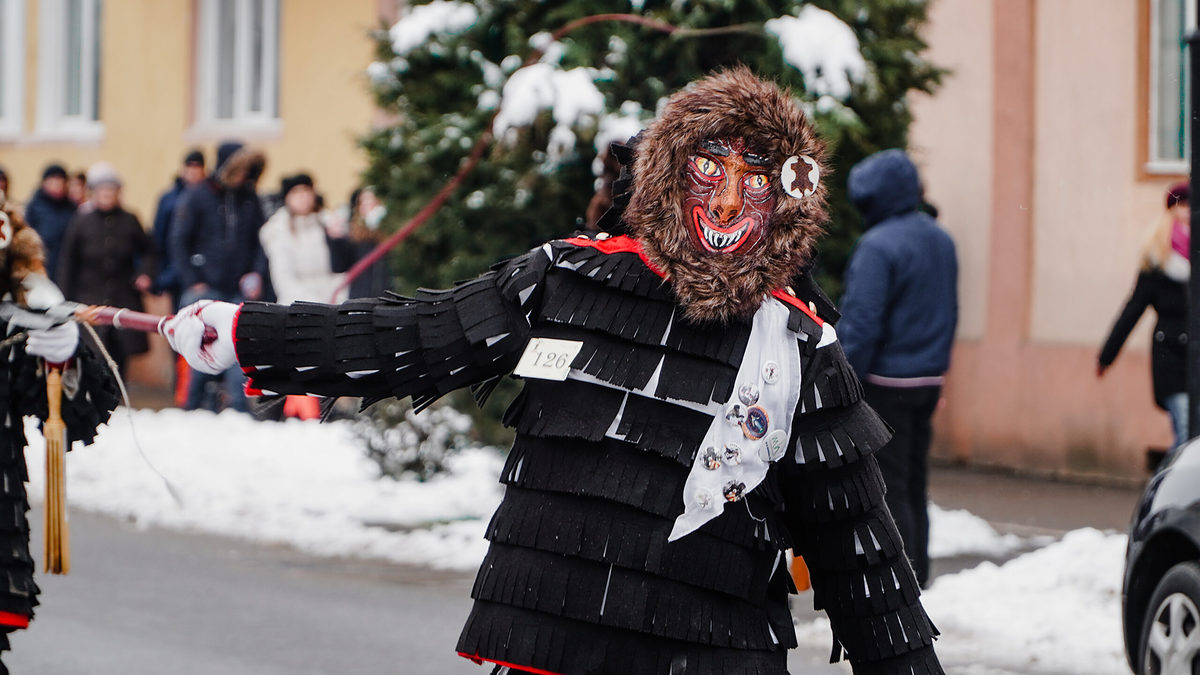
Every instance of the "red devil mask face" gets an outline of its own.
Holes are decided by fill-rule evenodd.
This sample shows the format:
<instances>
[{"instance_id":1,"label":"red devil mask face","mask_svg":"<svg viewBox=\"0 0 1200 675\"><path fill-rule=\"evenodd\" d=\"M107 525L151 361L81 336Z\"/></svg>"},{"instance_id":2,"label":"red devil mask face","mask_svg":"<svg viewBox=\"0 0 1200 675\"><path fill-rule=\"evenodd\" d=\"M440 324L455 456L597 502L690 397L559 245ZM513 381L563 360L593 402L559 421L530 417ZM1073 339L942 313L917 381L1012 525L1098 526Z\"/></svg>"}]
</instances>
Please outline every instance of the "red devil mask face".
<instances>
[{"instance_id":1,"label":"red devil mask face","mask_svg":"<svg viewBox=\"0 0 1200 675\"><path fill-rule=\"evenodd\" d=\"M699 143L695 154L689 159L686 170L687 180L684 202L684 215L693 245L699 250L715 254L745 253L754 249L766 235L776 200L776 192L769 175L767 157L748 148L744 139L703 140Z\"/></svg>"}]
</instances>

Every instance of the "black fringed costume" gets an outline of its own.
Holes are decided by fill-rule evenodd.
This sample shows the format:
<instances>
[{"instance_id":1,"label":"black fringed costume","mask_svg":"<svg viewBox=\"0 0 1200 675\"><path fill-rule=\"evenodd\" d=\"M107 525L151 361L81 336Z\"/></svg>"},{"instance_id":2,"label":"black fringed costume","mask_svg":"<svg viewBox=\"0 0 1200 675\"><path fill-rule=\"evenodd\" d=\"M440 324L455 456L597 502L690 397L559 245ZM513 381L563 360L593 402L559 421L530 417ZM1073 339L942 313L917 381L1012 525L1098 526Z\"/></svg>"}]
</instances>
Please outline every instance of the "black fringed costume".
<instances>
[{"instance_id":1,"label":"black fringed costume","mask_svg":"<svg viewBox=\"0 0 1200 675\"><path fill-rule=\"evenodd\" d=\"M507 492L486 533L492 544L472 590L476 603L457 647L466 656L554 673L781 675L786 672L786 649L796 645L786 598L793 585L781 553L793 547L810 565L816 607L827 609L835 630L835 656L844 649L860 673L941 672L931 647L934 630L919 603L917 587L886 506L873 452L889 438L889 430L861 399L861 389L836 344L816 350L821 327L801 301L788 305L802 360L804 413L795 415L790 449L762 484L692 535L667 543L672 523L683 510L683 484L711 417L679 402L728 402L749 331L747 323L697 325L685 320L665 284L639 256L634 241L623 237L595 242L581 238L550 243L449 291L423 292L415 299L282 306L246 303L235 328L238 357L257 388L278 393L411 397L422 408L453 389L471 385L483 396L497 379L512 370L532 336L583 341L566 382L530 379L504 419L519 433L502 476ZM655 390L644 389L659 369Z\"/></svg>"},{"instance_id":2,"label":"black fringed costume","mask_svg":"<svg viewBox=\"0 0 1200 675\"><path fill-rule=\"evenodd\" d=\"M29 415L45 420L48 415L47 389L41 360L25 353L23 342L0 349L0 409L3 415L3 427L0 431L0 472L3 482L0 488L0 576L0 652L9 649L8 632L27 626L33 616L39 590L34 580L34 561L30 553L30 525L27 519L29 507L25 485L28 479L25 457L26 440L22 417ZM88 445L94 440L96 428L107 420L118 402L116 386L105 364L81 341L74 358L64 371L64 389L61 413L67 429L68 451L76 440Z\"/></svg>"},{"instance_id":3,"label":"black fringed costume","mask_svg":"<svg viewBox=\"0 0 1200 675\"><path fill-rule=\"evenodd\" d=\"M786 598L794 589L784 553L793 548L809 565L816 607L827 610L833 629L833 659L846 655L859 673L919 675L942 672L931 644L937 632L919 603L919 590L884 498L875 453L891 433L866 402L829 324L837 314L805 272L823 221L822 147L796 103L779 89L738 68L700 81L672 97L660 118L632 148L613 146L626 171L614 185L614 211L604 218L632 235L553 241L450 290L339 305L245 303L234 325L237 356L255 388L274 393L364 397L364 405L388 396L411 396L418 411L452 390L470 386L481 401L513 369L531 375L504 418L518 432L501 477L506 493L486 531L491 546L472 588L475 604L457 645L462 656L528 672L570 675L786 675L786 652L797 644ZM757 214L731 224L686 219L735 204L726 192L694 207L699 188L720 180L727 165L737 178L739 205L756 199ZM549 338L578 348L561 380L528 369L528 359ZM747 232L767 234L734 256L720 252L742 246ZM694 244L691 234L707 237L708 254Z\"/></svg>"}]
</instances>

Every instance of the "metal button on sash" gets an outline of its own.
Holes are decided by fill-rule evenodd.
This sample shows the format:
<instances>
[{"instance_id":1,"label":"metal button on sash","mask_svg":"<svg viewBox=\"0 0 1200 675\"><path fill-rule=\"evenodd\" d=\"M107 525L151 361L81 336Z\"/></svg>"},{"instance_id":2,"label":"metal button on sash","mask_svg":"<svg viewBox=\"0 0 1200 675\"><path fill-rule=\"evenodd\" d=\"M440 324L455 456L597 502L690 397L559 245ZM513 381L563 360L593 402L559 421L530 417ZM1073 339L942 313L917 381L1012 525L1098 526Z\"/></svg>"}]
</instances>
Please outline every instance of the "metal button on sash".
<instances>
[{"instance_id":1,"label":"metal button on sash","mask_svg":"<svg viewBox=\"0 0 1200 675\"><path fill-rule=\"evenodd\" d=\"M705 468L709 470L715 470L721 467L721 458L715 447L710 446L703 451L702 461Z\"/></svg>"},{"instance_id":2,"label":"metal button on sash","mask_svg":"<svg viewBox=\"0 0 1200 675\"><path fill-rule=\"evenodd\" d=\"M750 408L746 414L744 423L742 425L743 432L746 437L755 440L761 439L767 433L769 426L769 417L764 409L758 406L755 406Z\"/></svg>"},{"instance_id":3,"label":"metal button on sash","mask_svg":"<svg viewBox=\"0 0 1200 675\"><path fill-rule=\"evenodd\" d=\"M752 384L745 384L738 389L739 400L747 406L751 406L757 403L760 397L759 388Z\"/></svg>"},{"instance_id":4,"label":"metal button on sash","mask_svg":"<svg viewBox=\"0 0 1200 675\"><path fill-rule=\"evenodd\" d=\"M745 406L739 403L734 403L727 406L725 413L725 420L732 426L739 426L746 420L746 410Z\"/></svg>"},{"instance_id":5,"label":"metal button on sash","mask_svg":"<svg viewBox=\"0 0 1200 675\"><path fill-rule=\"evenodd\" d=\"M761 375L764 382L768 384L774 384L779 381L780 373L780 369L778 363L774 361L767 361L762 366L762 371Z\"/></svg>"},{"instance_id":6,"label":"metal button on sash","mask_svg":"<svg viewBox=\"0 0 1200 675\"><path fill-rule=\"evenodd\" d=\"M777 429L766 436L759 450L759 454L761 459L766 462L773 462L782 458L786 450L787 436L786 432L781 429Z\"/></svg>"},{"instance_id":7,"label":"metal button on sash","mask_svg":"<svg viewBox=\"0 0 1200 675\"><path fill-rule=\"evenodd\" d=\"M725 463L731 466L735 466L741 463L741 450L738 445L731 443L725 446L723 454Z\"/></svg>"},{"instance_id":8,"label":"metal button on sash","mask_svg":"<svg viewBox=\"0 0 1200 675\"><path fill-rule=\"evenodd\" d=\"M704 489L699 489L693 494L693 499L697 506L702 509L708 509L713 505L714 499L714 495L710 490Z\"/></svg>"},{"instance_id":9,"label":"metal button on sash","mask_svg":"<svg viewBox=\"0 0 1200 675\"><path fill-rule=\"evenodd\" d=\"M725 499L730 502L736 502L741 498L745 489L745 484L741 482L733 481L727 483L723 491Z\"/></svg>"}]
</instances>

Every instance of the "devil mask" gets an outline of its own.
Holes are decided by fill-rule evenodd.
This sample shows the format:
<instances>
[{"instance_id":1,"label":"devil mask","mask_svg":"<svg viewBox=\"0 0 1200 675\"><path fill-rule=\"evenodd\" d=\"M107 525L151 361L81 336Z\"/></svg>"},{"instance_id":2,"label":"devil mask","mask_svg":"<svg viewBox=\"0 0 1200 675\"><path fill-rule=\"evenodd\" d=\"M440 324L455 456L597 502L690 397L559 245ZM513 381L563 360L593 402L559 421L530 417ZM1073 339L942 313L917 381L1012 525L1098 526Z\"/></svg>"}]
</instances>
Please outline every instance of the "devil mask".
<instances>
[{"instance_id":1,"label":"devil mask","mask_svg":"<svg viewBox=\"0 0 1200 675\"><path fill-rule=\"evenodd\" d=\"M810 261L826 218L821 163L825 150L796 101L778 87L754 76L747 68L739 67L699 80L670 98L661 115L641 136L635 150L630 200L621 217L629 233L640 241L647 259L664 272L688 319L726 321L750 316L772 291L786 287Z\"/></svg>"},{"instance_id":2,"label":"devil mask","mask_svg":"<svg viewBox=\"0 0 1200 675\"><path fill-rule=\"evenodd\" d=\"M691 226L692 243L699 250L717 254L749 254L766 234L776 198L768 172L770 165L765 153L750 151L743 138L732 139L702 140L687 166L687 184L683 206L686 223Z\"/></svg>"}]
</instances>

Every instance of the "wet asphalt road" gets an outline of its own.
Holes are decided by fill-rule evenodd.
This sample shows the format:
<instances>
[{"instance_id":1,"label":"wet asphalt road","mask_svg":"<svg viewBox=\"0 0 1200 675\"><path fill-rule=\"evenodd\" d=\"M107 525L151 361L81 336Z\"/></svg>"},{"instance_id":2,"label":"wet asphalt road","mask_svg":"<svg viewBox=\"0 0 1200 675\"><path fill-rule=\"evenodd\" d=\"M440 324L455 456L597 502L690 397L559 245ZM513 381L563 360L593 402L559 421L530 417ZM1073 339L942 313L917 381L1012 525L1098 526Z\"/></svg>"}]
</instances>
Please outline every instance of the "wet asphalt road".
<instances>
[{"instance_id":1,"label":"wet asphalt road","mask_svg":"<svg viewBox=\"0 0 1200 675\"><path fill-rule=\"evenodd\" d=\"M454 643L470 605L471 574L443 572L370 561L316 558L281 547L266 547L218 537L159 530L143 530L115 519L72 511L73 572L66 576L41 575L42 604L30 629L12 636L14 651L3 658L15 675L283 674L294 675L487 675L490 671L455 656ZM1003 532L1055 535L1083 525L1123 531L1139 490L1063 484L942 467L931 473L931 498L943 508L966 508L988 519ZM848 673L850 669L826 664L827 650L794 651L788 663L793 675ZM934 576L977 565L980 557L934 560ZM796 598L797 615L810 619L810 594ZM34 551L40 551L41 508L34 508Z\"/></svg>"},{"instance_id":2,"label":"wet asphalt road","mask_svg":"<svg viewBox=\"0 0 1200 675\"><path fill-rule=\"evenodd\" d=\"M138 528L109 518L73 511L71 515L73 569L68 576L41 575L42 603L30 628L12 636L14 650L3 659L15 675L208 675L212 674L281 675L487 675L491 671L455 656L454 645L470 604L472 574L443 572L377 562L316 558L279 547L264 547L218 537ZM848 672L826 664L827 651L793 652L791 672L820 674ZM34 509L35 551L40 551L40 510Z\"/></svg>"}]
</instances>

